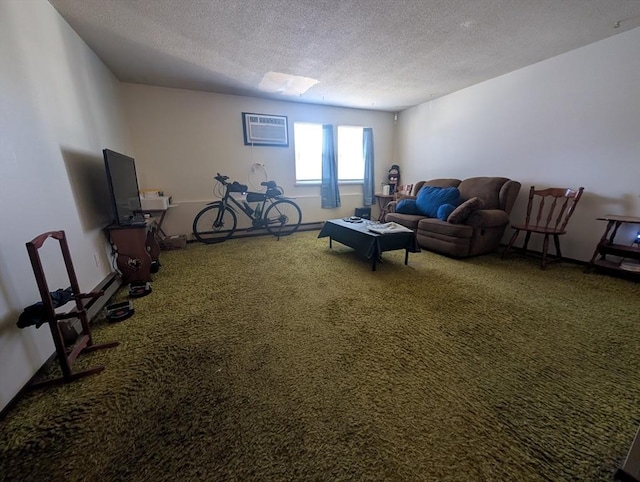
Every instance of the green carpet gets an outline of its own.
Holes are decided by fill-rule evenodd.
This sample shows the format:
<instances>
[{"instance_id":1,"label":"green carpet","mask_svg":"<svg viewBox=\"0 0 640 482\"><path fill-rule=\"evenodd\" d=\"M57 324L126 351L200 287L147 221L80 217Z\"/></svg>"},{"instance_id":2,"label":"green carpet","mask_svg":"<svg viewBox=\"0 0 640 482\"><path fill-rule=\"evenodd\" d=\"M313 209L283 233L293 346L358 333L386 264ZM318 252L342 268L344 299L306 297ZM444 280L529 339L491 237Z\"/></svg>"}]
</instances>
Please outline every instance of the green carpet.
<instances>
[{"instance_id":1,"label":"green carpet","mask_svg":"<svg viewBox=\"0 0 640 482\"><path fill-rule=\"evenodd\" d=\"M3 480L110 481L239 480L607 481L623 461L640 422L640 284L596 273L585 274L580 266L564 263L540 271L537 261L515 257L504 261L494 255L458 261L427 252L412 254L406 267L402 251L387 253L375 273L366 260L337 242L330 251L327 239L317 239L317 230L277 240L272 237L236 239L217 245L190 244L186 249L162 253L162 270L155 276L152 295L135 300L135 316L115 325L98 318L93 324L96 342L120 340L120 347L82 356L76 367L106 364L105 372L72 384L26 393L0 424L0 476Z\"/></svg>"}]
</instances>

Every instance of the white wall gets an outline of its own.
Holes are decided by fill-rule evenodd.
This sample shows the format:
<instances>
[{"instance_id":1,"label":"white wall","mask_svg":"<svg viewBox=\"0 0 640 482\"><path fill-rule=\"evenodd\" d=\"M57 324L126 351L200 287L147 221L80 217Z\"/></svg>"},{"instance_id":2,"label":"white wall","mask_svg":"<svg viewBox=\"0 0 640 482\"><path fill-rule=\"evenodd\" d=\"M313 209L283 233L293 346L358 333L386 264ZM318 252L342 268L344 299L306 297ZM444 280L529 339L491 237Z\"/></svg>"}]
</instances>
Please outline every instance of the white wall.
<instances>
[{"instance_id":1,"label":"white wall","mask_svg":"<svg viewBox=\"0 0 640 482\"><path fill-rule=\"evenodd\" d=\"M604 228L604 223L595 219L608 213L640 217L640 27L584 47L401 112L399 116L397 145L399 161L408 182L441 177L504 176L520 181L523 186L511 216L513 222L523 221L529 187L585 187L585 193L569 225L569 232L560 240L564 255L575 259L589 260ZM639 227L630 225L618 239L629 243ZM539 249L540 244L532 239L532 248ZM504 241L514 232L507 228Z\"/></svg>"},{"instance_id":2,"label":"white wall","mask_svg":"<svg viewBox=\"0 0 640 482\"><path fill-rule=\"evenodd\" d=\"M311 105L298 103L130 84L122 84L125 98L141 189L161 188L179 207L170 210L165 219L164 229L170 234L191 234L194 215L213 197L214 176L219 172L241 182L255 181L255 185L260 189L259 178L249 176L252 163L263 163L270 177L285 189L286 195L296 198L303 211L303 222L315 222L353 214L355 207L363 206L362 185L340 185L342 208L329 210L320 208L320 187L295 187L293 128L293 122L309 122L367 126L373 127L376 177L376 190L380 191L380 184L392 163L394 122L392 113ZM253 147L244 145L241 112L283 115L288 117L290 140L289 147ZM242 215L239 219L239 227L241 222L247 219Z\"/></svg>"},{"instance_id":3,"label":"white wall","mask_svg":"<svg viewBox=\"0 0 640 482\"><path fill-rule=\"evenodd\" d=\"M81 290L92 290L111 270L107 255L106 240L101 230L109 221L109 207L105 204L106 184L101 150L105 147L127 151L128 142L119 101L118 82L96 56L46 1L0 0L0 409L2 409L54 351L49 327L18 329L15 324L22 309L40 300L25 246L26 242L46 231L65 229ZM57 243L49 242L41 249L51 291L69 286Z\"/></svg>"}]
</instances>

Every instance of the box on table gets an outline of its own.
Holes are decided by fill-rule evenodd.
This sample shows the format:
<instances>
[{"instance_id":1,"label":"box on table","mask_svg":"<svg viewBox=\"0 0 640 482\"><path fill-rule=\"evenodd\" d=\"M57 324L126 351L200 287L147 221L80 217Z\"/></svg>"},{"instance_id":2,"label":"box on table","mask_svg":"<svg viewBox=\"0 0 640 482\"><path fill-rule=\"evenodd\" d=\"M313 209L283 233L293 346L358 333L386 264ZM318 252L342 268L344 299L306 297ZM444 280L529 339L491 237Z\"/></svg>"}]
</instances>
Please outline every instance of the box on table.
<instances>
[{"instance_id":1,"label":"box on table","mask_svg":"<svg viewBox=\"0 0 640 482\"><path fill-rule=\"evenodd\" d=\"M360 208L355 208L355 216L365 219L370 220L371 218L371 208L369 207L364 207Z\"/></svg>"},{"instance_id":2,"label":"box on table","mask_svg":"<svg viewBox=\"0 0 640 482\"><path fill-rule=\"evenodd\" d=\"M141 204L142 210L167 210L171 202L171 196L160 196L153 198L147 198L145 197L141 198Z\"/></svg>"},{"instance_id":3,"label":"box on table","mask_svg":"<svg viewBox=\"0 0 640 482\"><path fill-rule=\"evenodd\" d=\"M148 189L144 190L140 190L140 197L143 198L157 198L165 195L164 194L163 191L155 189Z\"/></svg>"},{"instance_id":4,"label":"box on table","mask_svg":"<svg viewBox=\"0 0 640 482\"><path fill-rule=\"evenodd\" d=\"M159 245L162 250L167 250L180 249L186 247L187 239L186 235L173 235L171 236L167 236L160 240L159 241Z\"/></svg>"}]
</instances>

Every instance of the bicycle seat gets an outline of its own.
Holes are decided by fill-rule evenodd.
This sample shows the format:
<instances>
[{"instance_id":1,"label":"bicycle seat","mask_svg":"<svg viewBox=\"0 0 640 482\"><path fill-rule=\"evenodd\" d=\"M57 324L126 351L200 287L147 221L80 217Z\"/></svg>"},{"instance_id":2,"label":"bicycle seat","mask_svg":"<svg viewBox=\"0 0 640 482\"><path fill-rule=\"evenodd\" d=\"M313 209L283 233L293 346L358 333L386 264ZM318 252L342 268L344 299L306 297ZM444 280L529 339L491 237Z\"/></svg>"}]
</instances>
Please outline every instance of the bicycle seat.
<instances>
[{"instance_id":1,"label":"bicycle seat","mask_svg":"<svg viewBox=\"0 0 640 482\"><path fill-rule=\"evenodd\" d=\"M277 186L276 182L274 181L267 181L265 182L261 182L261 186L264 186L268 188L276 188Z\"/></svg>"}]
</instances>

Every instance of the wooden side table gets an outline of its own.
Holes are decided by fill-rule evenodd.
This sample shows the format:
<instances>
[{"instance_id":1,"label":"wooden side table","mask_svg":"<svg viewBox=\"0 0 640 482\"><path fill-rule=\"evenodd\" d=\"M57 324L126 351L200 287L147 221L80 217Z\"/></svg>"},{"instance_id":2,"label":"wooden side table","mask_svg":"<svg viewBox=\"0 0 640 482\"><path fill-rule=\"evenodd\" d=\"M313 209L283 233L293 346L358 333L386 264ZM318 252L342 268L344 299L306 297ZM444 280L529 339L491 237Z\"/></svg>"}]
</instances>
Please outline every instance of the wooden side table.
<instances>
[{"instance_id":1,"label":"wooden side table","mask_svg":"<svg viewBox=\"0 0 640 482\"><path fill-rule=\"evenodd\" d=\"M600 240L588 265L588 270L594 267L599 267L620 272L632 273L640 275L640 271L626 269L622 264L607 260L606 257L608 254L619 257L640 260L640 246L618 244L614 243L614 239L621 225L627 223L640 225L640 217L611 215L607 215L597 220L607 221L607 226Z\"/></svg>"},{"instance_id":2,"label":"wooden side table","mask_svg":"<svg viewBox=\"0 0 640 482\"><path fill-rule=\"evenodd\" d=\"M134 213L139 213L144 214L146 213L152 216L156 217L157 228L163 237L166 237L166 234L162 228L163 221L167 213L170 208L178 207L179 205L175 204L171 204L165 209L143 209L134 211ZM160 215L158 219L157 217L158 213Z\"/></svg>"},{"instance_id":3,"label":"wooden side table","mask_svg":"<svg viewBox=\"0 0 640 482\"><path fill-rule=\"evenodd\" d=\"M388 213L387 204L395 199L395 194L391 194L375 193L375 195L380 213L379 212L378 221L383 222L386 214Z\"/></svg>"}]
</instances>

